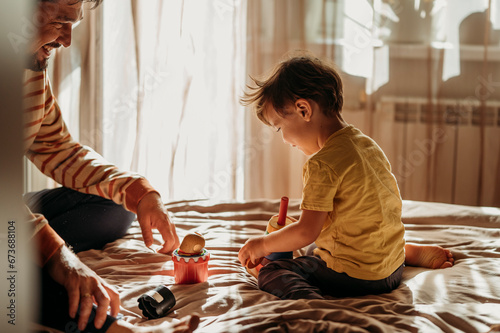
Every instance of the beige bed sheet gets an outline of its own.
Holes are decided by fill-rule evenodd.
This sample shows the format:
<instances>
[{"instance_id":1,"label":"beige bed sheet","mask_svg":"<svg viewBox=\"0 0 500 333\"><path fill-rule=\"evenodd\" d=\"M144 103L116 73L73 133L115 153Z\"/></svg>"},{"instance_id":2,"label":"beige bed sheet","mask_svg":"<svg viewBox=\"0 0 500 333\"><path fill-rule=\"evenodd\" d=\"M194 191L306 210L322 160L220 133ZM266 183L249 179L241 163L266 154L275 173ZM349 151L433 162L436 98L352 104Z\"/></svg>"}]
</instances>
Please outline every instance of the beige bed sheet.
<instances>
[{"instance_id":1,"label":"beige bed sheet","mask_svg":"<svg viewBox=\"0 0 500 333\"><path fill-rule=\"evenodd\" d=\"M206 237L206 247L211 253L208 282L186 285L174 285L173 264L170 256L155 253L144 246L138 223L134 222L127 236L108 245L102 250L93 250L80 253L79 258L108 282L116 287L121 296L124 319L134 325L159 329L162 323L175 321L188 314L198 313L201 319L197 332L489 332L491 325L500 324L500 209L408 201L404 201L404 217L407 241L422 244L436 244L451 249L456 259L455 267L440 270L406 267L401 286L391 293L375 296L353 297L340 299L284 301L258 289L256 281L238 262L237 253L248 237L263 234L268 219L279 211L279 200L263 201L214 203L209 201L188 201L168 204L181 239L188 232L198 231ZM175 295L177 304L166 317L155 320L145 320L137 306L137 297L161 284L166 285ZM296 217L300 214L298 200L290 200L289 214ZM159 248L160 236L155 233L155 243Z\"/></svg>"}]
</instances>

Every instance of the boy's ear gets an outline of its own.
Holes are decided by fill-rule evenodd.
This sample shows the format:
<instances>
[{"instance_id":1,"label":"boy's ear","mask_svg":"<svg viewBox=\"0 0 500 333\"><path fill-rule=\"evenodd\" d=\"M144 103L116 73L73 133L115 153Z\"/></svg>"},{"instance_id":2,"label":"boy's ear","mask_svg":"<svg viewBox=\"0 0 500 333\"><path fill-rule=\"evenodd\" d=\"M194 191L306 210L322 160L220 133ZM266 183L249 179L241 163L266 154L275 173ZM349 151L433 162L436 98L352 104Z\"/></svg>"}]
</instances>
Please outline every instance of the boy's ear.
<instances>
[{"instance_id":1,"label":"boy's ear","mask_svg":"<svg viewBox=\"0 0 500 333\"><path fill-rule=\"evenodd\" d=\"M295 106L296 112L298 112L301 117L306 121L310 121L310 120L312 116L312 110L313 112L310 102L305 99L302 98L295 101Z\"/></svg>"}]
</instances>

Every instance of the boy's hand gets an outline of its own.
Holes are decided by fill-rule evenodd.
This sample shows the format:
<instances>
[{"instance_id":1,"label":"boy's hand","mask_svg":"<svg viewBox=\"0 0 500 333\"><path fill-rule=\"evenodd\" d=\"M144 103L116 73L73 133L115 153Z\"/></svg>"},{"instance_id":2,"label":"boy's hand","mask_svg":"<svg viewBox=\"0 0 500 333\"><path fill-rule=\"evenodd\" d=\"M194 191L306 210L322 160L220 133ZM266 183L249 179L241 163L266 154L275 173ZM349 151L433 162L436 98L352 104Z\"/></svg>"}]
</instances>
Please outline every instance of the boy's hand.
<instances>
[{"instance_id":1,"label":"boy's hand","mask_svg":"<svg viewBox=\"0 0 500 333\"><path fill-rule=\"evenodd\" d=\"M258 237L253 237L247 240L247 241L244 245L240 250L238 256L240 263L244 266L246 266L248 261L249 261L255 264L259 259L264 257L272 252L267 251L264 244L265 236L256 236Z\"/></svg>"}]
</instances>

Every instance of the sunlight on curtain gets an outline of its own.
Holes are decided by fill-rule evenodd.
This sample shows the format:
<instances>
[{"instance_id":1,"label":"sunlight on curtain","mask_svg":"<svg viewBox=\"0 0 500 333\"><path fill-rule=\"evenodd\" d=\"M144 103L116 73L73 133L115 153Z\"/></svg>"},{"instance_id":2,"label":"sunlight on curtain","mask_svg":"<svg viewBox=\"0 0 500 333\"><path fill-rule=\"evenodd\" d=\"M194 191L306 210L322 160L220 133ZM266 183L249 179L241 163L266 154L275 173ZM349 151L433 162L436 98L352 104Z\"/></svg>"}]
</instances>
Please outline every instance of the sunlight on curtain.
<instances>
[{"instance_id":1,"label":"sunlight on curtain","mask_svg":"<svg viewBox=\"0 0 500 333\"><path fill-rule=\"evenodd\" d=\"M214 1L133 1L129 2L108 0L104 4L104 142L104 156L123 168L135 170L147 177L160 192L164 200L174 200L200 198L225 199L242 198L241 179L243 173L240 148L243 136L243 111L238 102L238 97L243 89L245 64L245 1L218 0Z\"/></svg>"},{"instance_id":2,"label":"sunlight on curtain","mask_svg":"<svg viewBox=\"0 0 500 333\"><path fill-rule=\"evenodd\" d=\"M134 147L136 138L138 116L137 109L139 95L138 74L136 59L136 46L131 3L126 1L115 2L106 0L103 4L103 77L103 97L102 134L103 156L125 170L130 169L132 164Z\"/></svg>"},{"instance_id":3,"label":"sunlight on curtain","mask_svg":"<svg viewBox=\"0 0 500 333\"><path fill-rule=\"evenodd\" d=\"M95 12L103 11L103 32L91 30L101 23L88 20L90 13L74 33L85 30L85 36L78 36L70 49L58 51L54 59L53 85L72 134L96 149L121 168L134 170L148 177L166 200L206 197L217 199L300 197L302 188L301 169L307 157L282 142L280 135L261 124L254 115L240 107L238 101L249 74L258 77L264 75L281 59L294 50L306 49L336 64L344 83L344 118L374 138L382 147L390 160L404 199L424 200L476 205L500 206L500 0L258 0L170 1L106 0ZM100 52L91 48L103 42L102 87L98 64L89 55L99 56ZM80 39L85 42L80 56L76 47Z\"/></svg>"},{"instance_id":4,"label":"sunlight on curtain","mask_svg":"<svg viewBox=\"0 0 500 333\"><path fill-rule=\"evenodd\" d=\"M341 22L343 22L342 37L342 58L340 63L343 70L348 74L367 78L371 77L373 66L373 48L378 45L376 35L374 39L373 33L374 17L372 4L366 1L345 1L342 13L343 16Z\"/></svg>"},{"instance_id":5,"label":"sunlight on curtain","mask_svg":"<svg viewBox=\"0 0 500 333\"><path fill-rule=\"evenodd\" d=\"M476 31L468 31L463 26L467 17L471 17L473 12L475 16L479 16L484 13L488 7L488 0L474 1L461 0L455 2L453 6L447 6L446 20L448 24L443 28L446 32L446 44L444 57L443 80L445 81L455 76L460 75L460 44L477 45L482 45L484 42L484 33L476 33ZM476 27L476 29L484 30L484 22L481 27ZM476 20L475 24L481 24L480 20ZM471 37L471 34L476 35ZM469 29L472 27L469 25ZM464 43L460 40L462 39Z\"/></svg>"}]
</instances>

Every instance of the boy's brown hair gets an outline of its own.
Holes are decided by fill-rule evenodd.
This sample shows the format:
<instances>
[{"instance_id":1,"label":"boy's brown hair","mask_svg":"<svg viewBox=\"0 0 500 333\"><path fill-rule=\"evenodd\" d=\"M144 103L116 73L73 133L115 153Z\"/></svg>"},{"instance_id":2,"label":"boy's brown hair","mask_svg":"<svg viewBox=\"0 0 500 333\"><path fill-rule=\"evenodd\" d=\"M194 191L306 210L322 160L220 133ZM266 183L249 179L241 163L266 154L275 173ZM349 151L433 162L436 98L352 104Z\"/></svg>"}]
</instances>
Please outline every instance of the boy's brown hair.
<instances>
[{"instance_id":1,"label":"boy's brown hair","mask_svg":"<svg viewBox=\"0 0 500 333\"><path fill-rule=\"evenodd\" d=\"M278 64L268 78L262 81L256 79L251 77L257 87L247 87L252 91L246 92L240 100L243 105L253 105L259 119L269 126L269 122L264 118L263 113L264 109L270 104L282 117L286 115L285 107L298 99L302 98L314 101L319 105L323 113L328 116L332 116L336 113L340 113L343 105L343 90L341 78L335 69L331 66L314 57L306 55L293 57Z\"/></svg>"}]
</instances>

